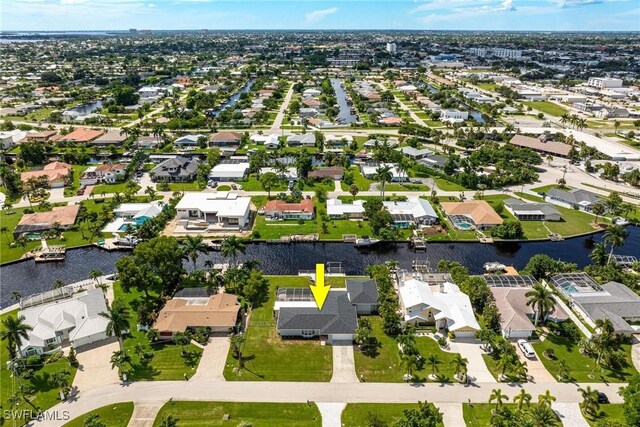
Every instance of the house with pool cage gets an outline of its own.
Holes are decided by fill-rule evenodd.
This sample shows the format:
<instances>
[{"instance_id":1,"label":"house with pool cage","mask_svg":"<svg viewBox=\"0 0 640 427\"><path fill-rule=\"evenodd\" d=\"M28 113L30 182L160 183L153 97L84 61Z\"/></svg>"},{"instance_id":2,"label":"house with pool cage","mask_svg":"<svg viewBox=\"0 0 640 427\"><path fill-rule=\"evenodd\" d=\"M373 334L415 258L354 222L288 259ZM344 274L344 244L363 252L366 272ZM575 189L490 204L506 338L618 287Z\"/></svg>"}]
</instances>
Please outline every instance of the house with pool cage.
<instances>
[{"instance_id":1,"label":"house with pool cage","mask_svg":"<svg viewBox=\"0 0 640 427\"><path fill-rule=\"evenodd\" d=\"M496 213L489 203L483 200L469 200L461 202L442 202L441 206L447 218L454 228L460 230L485 230L493 228L503 223L503 220L498 213Z\"/></svg>"}]
</instances>

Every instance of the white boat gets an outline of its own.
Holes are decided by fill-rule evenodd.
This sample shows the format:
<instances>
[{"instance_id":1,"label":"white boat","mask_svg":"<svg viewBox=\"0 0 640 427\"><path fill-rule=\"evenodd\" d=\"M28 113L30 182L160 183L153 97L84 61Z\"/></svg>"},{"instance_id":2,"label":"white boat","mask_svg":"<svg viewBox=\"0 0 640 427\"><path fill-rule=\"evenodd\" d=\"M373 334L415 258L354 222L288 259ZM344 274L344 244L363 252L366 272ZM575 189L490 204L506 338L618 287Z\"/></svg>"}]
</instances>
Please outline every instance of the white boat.
<instances>
[{"instance_id":1,"label":"white boat","mask_svg":"<svg viewBox=\"0 0 640 427\"><path fill-rule=\"evenodd\" d=\"M613 220L613 224L620 226L625 226L630 224L629 220L625 219L627 218L619 217L618 217Z\"/></svg>"},{"instance_id":2,"label":"white boat","mask_svg":"<svg viewBox=\"0 0 640 427\"><path fill-rule=\"evenodd\" d=\"M483 268L484 268L485 272L490 273L505 271L506 267L504 264L497 262L488 262L484 264Z\"/></svg>"},{"instance_id":3,"label":"white boat","mask_svg":"<svg viewBox=\"0 0 640 427\"><path fill-rule=\"evenodd\" d=\"M362 236L364 237L358 238L356 239L354 245L357 247L366 247L371 246L379 242L381 240L376 239L372 239L367 236Z\"/></svg>"}]
</instances>

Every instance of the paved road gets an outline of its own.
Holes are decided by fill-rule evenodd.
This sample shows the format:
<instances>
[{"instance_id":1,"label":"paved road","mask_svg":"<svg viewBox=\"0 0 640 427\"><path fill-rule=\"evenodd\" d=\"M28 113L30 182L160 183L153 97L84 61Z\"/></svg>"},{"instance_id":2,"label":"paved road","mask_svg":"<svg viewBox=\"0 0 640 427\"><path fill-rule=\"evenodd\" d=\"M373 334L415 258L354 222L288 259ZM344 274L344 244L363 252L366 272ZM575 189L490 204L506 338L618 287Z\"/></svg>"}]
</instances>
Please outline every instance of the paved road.
<instances>
[{"instance_id":1,"label":"paved road","mask_svg":"<svg viewBox=\"0 0 640 427\"><path fill-rule=\"evenodd\" d=\"M277 130L281 127L286 111L288 107L293 94L293 83L289 88L289 89L282 103L279 111L272 125L271 124L270 130Z\"/></svg>"},{"instance_id":2,"label":"paved road","mask_svg":"<svg viewBox=\"0 0 640 427\"><path fill-rule=\"evenodd\" d=\"M576 388L590 386L594 389L605 392L613 403L622 403L622 398L617 394L618 388L626 384L610 384L596 383L586 384L558 383L514 384L478 383L469 386L450 384L359 383L355 384L347 383L256 382L182 381L151 381L149 382L138 382L125 386L118 384L108 385L79 394L74 400L60 403L50 410L57 411L67 411L72 419L100 407L118 402L129 401L145 404L167 401L172 398L176 400L208 401L247 402L305 403L309 400L314 402L379 403L407 403L425 400L436 404L443 403L462 403L470 400L475 403L487 402L492 389L499 388L512 399L523 386L534 398L550 389L559 403L579 403L582 399ZM62 426L63 421L48 421L46 422L35 422L30 425Z\"/></svg>"}]
</instances>

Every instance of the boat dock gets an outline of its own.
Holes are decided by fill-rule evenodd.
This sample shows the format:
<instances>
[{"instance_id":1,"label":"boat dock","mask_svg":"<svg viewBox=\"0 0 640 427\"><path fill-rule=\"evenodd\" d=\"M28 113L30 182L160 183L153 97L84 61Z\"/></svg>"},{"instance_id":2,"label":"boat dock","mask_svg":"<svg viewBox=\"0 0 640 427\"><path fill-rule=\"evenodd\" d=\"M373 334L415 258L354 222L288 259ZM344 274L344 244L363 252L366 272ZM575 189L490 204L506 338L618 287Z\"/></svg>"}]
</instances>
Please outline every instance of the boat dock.
<instances>
[{"instance_id":1,"label":"boat dock","mask_svg":"<svg viewBox=\"0 0 640 427\"><path fill-rule=\"evenodd\" d=\"M66 247L58 245L53 246L49 246L44 239L41 242L41 247L36 248L32 251L33 257L35 262L47 262L64 261L66 252Z\"/></svg>"},{"instance_id":2,"label":"boat dock","mask_svg":"<svg viewBox=\"0 0 640 427\"><path fill-rule=\"evenodd\" d=\"M413 234L411 238L411 243L415 252L420 251L426 251L427 247L426 240L423 233L422 232L417 230L413 230Z\"/></svg>"},{"instance_id":3,"label":"boat dock","mask_svg":"<svg viewBox=\"0 0 640 427\"><path fill-rule=\"evenodd\" d=\"M103 249L108 251L127 250L132 250L137 245L138 241L137 239L133 239L119 238L109 238L96 242L95 244L98 248Z\"/></svg>"}]
</instances>

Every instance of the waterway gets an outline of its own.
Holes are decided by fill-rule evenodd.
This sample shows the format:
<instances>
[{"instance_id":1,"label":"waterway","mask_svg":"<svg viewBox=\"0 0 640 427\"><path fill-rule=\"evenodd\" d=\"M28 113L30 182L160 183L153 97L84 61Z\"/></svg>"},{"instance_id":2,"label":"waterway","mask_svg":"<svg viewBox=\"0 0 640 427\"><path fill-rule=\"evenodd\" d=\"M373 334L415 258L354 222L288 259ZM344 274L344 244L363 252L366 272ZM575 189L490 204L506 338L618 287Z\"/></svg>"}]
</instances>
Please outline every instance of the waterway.
<instances>
[{"instance_id":1,"label":"waterway","mask_svg":"<svg viewBox=\"0 0 640 427\"><path fill-rule=\"evenodd\" d=\"M246 254L239 256L238 261L258 259L265 274L278 275L295 275L300 270L313 269L315 263L341 262L347 275L365 274L367 266L382 263L388 260L397 260L402 268L410 269L413 260L428 260L434 269L440 259L455 260L467 266L471 273L481 274L484 262L497 261L522 269L534 254L545 253L553 258L576 263L581 268L589 264L589 254L593 244L602 240L602 234L580 237L559 242L537 242L490 244L470 243L429 243L427 251L414 253L406 243L386 244L369 251L358 250L352 244L332 242L322 243L274 244L259 243L247 245ZM18 291L24 296L48 290L56 280L60 279L67 284L86 279L93 268L108 274L115 272L115 262L128 252L106 252L94 247L68 250L64 263L35 264L32 259L0 267L0 308L12 304L11 291ZM640 256L640 227L628 227L629 233L624 246L616 249L615 253ZM206 261L211 260L218 263L226 262L218 251L199 256L197 266L203 268ZM192 269L192 264L185 261L185 268Z\"/></svg>"},{"instance_id":2,"label":"waterway","mask_svg":"<svg viewBox=\"0 0 640 427\"><path fill-rule=\"evenodd\" d=\"M248 92L251 88L255 80L250 80L242 87L235 93L224 103L219 106L217 110L212 113L213 117L218 116L221 111L234 104L238 101L243 93Z\"/></svg>"},{"instance_id":3,"label":"waterway","mask_svg":"<svg viewBox=\"0 0 640 427\"><path fill-rule=\"evenodd\" d=\"M357 117L355 114L351 114L351 106L347 102L348 94L342 86L342 79L331 79L331 84L335 92L336 97L339 108L339 114L336 120L341 124L348 124L357 122Z\"/></svg>"},{"instance_id":4,"label":"waterway","mask_svg":"<svg viewBox=\"0 0 640 427\"><path fill-rule=\"evenodd\" d=\"M81 115L85 115L89 114L102 107L103 104L101 100L81 105L70 109L70 111L76 112L77 113Z\"/></svg>"}]
</instances>

